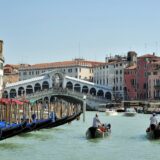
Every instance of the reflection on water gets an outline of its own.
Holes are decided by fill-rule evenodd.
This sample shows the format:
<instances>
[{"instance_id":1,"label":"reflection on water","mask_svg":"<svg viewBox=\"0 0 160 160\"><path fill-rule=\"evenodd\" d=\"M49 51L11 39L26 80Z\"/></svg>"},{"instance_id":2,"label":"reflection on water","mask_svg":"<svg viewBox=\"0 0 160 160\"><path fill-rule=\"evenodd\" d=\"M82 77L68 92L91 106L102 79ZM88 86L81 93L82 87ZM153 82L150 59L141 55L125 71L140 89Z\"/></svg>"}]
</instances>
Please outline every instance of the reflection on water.
<instances>
[{"instance_id":1,"label":"reflection on water","mask_svg":"<svg viewBox=\"0 0 160 160\"><path fill-rule=\"evenodd\" d=\"M0 143L0 150L13 150L25 148L25 145L16 143L11 143L5 140L4 141Z\"/></svg>"}]
</instances>

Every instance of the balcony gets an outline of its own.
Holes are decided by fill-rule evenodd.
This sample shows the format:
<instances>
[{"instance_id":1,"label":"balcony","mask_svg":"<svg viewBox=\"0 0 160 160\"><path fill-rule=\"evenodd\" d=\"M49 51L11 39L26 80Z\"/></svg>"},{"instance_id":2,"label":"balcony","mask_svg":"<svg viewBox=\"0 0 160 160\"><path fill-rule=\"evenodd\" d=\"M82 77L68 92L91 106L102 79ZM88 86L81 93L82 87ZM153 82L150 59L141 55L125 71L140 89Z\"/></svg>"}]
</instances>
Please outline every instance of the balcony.
<instances>
[{"instance_id":1,"label":"balcony","mask_svg":"<svg viewBox=\"0 0 160 160\"><path fill-rule=\"evenodd\" d=\"M154 87L156 89L160 89L160 84L155 84Z\"/></svg>"}]
</instances>

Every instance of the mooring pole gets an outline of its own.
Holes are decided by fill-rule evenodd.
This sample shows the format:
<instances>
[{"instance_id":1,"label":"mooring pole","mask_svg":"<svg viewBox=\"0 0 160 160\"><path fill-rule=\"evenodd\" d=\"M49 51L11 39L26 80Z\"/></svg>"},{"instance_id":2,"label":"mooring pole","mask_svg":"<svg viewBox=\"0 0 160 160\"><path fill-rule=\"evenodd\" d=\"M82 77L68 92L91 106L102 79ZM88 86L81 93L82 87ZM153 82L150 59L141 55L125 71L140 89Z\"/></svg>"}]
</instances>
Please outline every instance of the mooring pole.
<instances>
[{"instance_id":1,"label":"mooring pole","mask_svg":"<svg viewBox=\"0 0 160 160\"><path fill-rule=\"evenodd\" d=\"M85 122L85 117L86 105L86 95L84 95L83 98L83 122Z\"/></svg>"}]
</instances>

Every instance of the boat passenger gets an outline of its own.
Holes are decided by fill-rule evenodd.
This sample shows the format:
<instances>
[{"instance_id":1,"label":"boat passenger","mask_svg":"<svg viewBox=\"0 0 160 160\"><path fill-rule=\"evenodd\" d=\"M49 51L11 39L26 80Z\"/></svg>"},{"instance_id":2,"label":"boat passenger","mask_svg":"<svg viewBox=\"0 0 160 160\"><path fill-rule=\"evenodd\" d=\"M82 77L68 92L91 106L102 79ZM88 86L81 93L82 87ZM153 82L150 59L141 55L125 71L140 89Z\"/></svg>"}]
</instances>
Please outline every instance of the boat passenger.
<instances>
[{"instance_id":1,"label":"boat passenger","mask_svg":"<svg viewBox=\"0 0 160 160\"><path fill-rule=\"evenodd\" d=\"M99 128L102 132L106 132L107 130L107 129L103 123L102 126L99 127Z\"/></svg>"},{"instance_id":2,"label":"boat passenger","mask_svg":"<svg viewBox=\"0 0 160 160\"><path fill-rule=\"evenodd\" d=\"M158 123L158 121L156 117L156 114L154 112L150 118L150 126L151 130L155 130L156 127Z\"/></svg>"}]
</instances>

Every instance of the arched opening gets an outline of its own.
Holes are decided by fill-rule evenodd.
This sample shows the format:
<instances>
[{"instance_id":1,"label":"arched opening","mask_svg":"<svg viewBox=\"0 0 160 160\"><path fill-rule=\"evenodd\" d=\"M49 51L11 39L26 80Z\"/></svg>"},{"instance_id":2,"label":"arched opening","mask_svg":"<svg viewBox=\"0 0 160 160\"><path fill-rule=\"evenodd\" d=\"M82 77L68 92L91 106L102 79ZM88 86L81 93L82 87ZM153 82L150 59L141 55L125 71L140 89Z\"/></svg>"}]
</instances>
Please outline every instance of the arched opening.
<instances>
[{"instance_id":1,"label":"arched opening","mask_svg":"<svg viewBox=\"0 0 160 160\"><path fill-rule=\"evenodd\" d=\"M40 91L41 89L41 85L38 83L36 83L34 87L34 92Z\"/></svg>"},{"instance_id":2,"label":"arched opening","mask_svg":"<svg viewBox=\"0 0 160 160\"><path fill-rule=\"evenodd\" d=\"M80 92L81 90L80 84L75 84L74 87L74 91Z\"/></svg>"},{"instance_id":3,"label":"arched opening","mask_svg":"<svg viewBox=\"0 0 160 160\"><path fill-rule=\"evenodd\" d=\"M104 93L103 90L99 90L97 93L97 96L104 97Z\"/></svg>"},{"instance_id":4,"label":"arched opening","mask_svg":"<svg viewBox=\"0 0 160 160\"><path fill-rule=\"evenodd\" d=\"M69 81L68 83L67 81L66 88L72 90L73 89L73 85L72 82Z\"/></svg>"},{"instance_id":5,"label":"arched opening","mask_svg":"<svg viewBox=\"0 0 160 160\"><path fill-rule=\"evenodd\" d=\"M82 89L82 93L86 93L87 94L89 90L90 89L86 86L83 86Z\"/></svg>"},{"instance_id":6,"label":"arched opening","mask_svg":"<svg viewBox=\"0 0 160 160\"><path fill-rule=\"evenodd\" d=\"M3 94L3 98L10 98L8 96L8 92L6 91L4 91Z\"/></svg>"},{"instance_id":7,"label":"arched opening","mask_svg":"<svg viewBox=\"0 0 160 160\"><path fill-rule=\"evenodd\" d=\"M33 93L33 89L31 85L28 85L26 88L26 94L32 94Z\"/></svg>"},{"instance_id":8,"label":"arched opening","mask_svg":"<svg viewBox=\"0 0 160 160\"><path fill-rule=\"evenodd\" d=\"M51 96L50 101L51 103L55 102L55 97L53 96Z\"/></svg>"},{"instance_id":9,"label":"arched opening","mask_svg":"<svg viewBox=\"0 0 160 160\"><path fill-rule=\"evenodd\" d=\"M48 97L44 97L44 102L49 103L49 98Z\"/></svg>"},{"instance_id":10,"label":"arched opening","mask_svg":"<svg viewBox=\"0 0 160 160\"><path fill-rule=\"evenodd\" d=\"M23 87L19 87L18 91L18 95L21 96L25 93L25 89Z\"/></svg>"},{"instance_id":11,"label":"arched opening","mask_svg":"<svg viewBox=\"0 0 160 160\"><path fill-rule=\"evenodd\" d=\"M11 89L10 92L10 98L15 98L17 94L15 89Z\"/></svg>"},{"instance_id":12,"label":"arched opening","mask_svg":"<svg viewBox=\"0 0 160 160\"><path fill-rule=\"evenodd\" d=\"M90 94L95 96L96 94L96 89L95 88L91 88L90 90Z\"/></svg>"},{"instance_id":13,"label":"arched opening","mask_svg":"<svg viewBox=\"0 0 160 160\"><path fill-rule=\"evenodd\" d=\"M42 90L49 89L49 83L46 81L44 81L42 85Z\"/></svg>"},{"instance_id":14,"label":"arched opening","mask_svg":"<svg viewBox=\"0 0 160 160\"><path fill-rule=\"evenodd\" d=\"M105 97L110 100L111 100L111 93L110 92L106 92Z\"/></svg>"}]
</instances>

